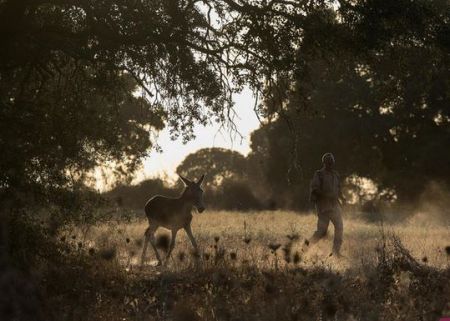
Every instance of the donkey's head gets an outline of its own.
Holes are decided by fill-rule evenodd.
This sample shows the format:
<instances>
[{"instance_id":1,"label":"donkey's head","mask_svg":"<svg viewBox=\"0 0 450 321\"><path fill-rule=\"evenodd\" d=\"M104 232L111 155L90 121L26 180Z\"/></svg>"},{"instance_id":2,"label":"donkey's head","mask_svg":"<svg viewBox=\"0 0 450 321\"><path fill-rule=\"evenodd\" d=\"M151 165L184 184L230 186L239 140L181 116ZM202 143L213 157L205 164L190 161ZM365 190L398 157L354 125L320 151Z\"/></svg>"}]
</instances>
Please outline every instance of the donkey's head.
<instances>
[{"instance_id":1,"label":"donkey's head","mask_svg":"<svg viewBox=\"0 0 450 321\"><path fill-rule=\"evenodd\" d=\"M191 181L184 177L180 175L179 175L181 179L185 185L185 189L183 193L183 196L193 202L193 204L201 214L205 209L205 207L203 201L203 191L201 187L201 185L204 179L205 175L202 175L200 179L196 182Z\"/></svg>"}]
</instances>

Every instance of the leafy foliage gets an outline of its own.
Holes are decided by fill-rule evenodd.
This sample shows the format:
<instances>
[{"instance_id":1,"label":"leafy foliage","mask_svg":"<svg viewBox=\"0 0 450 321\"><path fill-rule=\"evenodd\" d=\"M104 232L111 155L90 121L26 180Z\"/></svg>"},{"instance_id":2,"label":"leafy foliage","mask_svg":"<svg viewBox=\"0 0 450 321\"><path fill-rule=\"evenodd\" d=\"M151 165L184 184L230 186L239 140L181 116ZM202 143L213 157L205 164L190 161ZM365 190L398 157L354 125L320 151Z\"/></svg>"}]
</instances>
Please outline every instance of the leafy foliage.
<instances>
[{"instance_id":1,"label":"leafy foliage","mask_svg":"<svg viewBox=\"0 0 450 321\"><path fill-rule=\"evenodd\" d=\"M270 121L252 134L252 151L250 160L258 170L253 176L265 176L268 189L288 202L303 194L299 206L306 201L309 177L320 165L320 156L330 150L336 155L339 170L343 178L353 175L371 178L383 189L393 190L400 201L415 200L429 181L436 180L449 184L446 164L450 159L450 154L441 147L450 144L449 99L450 88L449 77L448 42L443 33L448 29L449 11L448 3L440 1L401 1L394 4L383 1L340 1L337 11L325 10L308 15L309 23L304 24L302 41L297 51L300 58L298 68L278 79L276 83L267 87L268 93L261 107Z\"/></svg>"},{"instance_id":2,"label":"leafy foliage","mask_svg":"<svg viewBox=\"0 0 450 321\"><path fill-rule=\"evenodd\" d=\"M159 1L130 2L126 1L8 1L0 2L0 30L2 37L0 56L0 121L1 135L0 146L5 154L0 163L0 188L12 191L25 190L34 184L40 187L74 187L75 182L83 180L86 171L100 164L113 164L122 175L132 173L152 145L148 132L160 130L167 124L171 126L174 135L181 134L189 140L194 122L206 122L207 116L214 115L223 121L228 99L220 67L222 63L217 56L205 56L212 41L208 31L210 27L200 9L191 2Z\"/></svg>"},{"instance_id":3,"label":"leafy foliage","mask_svg":"<svg viewBox=\"0 0 450 321\"><path fill-rule=\"evenodd\" d=\"M211 188L216 189L220 186L222 181L233 178L241 178L245 176L247 164L244 156L237 152L222 148L204 148L188 155L177 168L177 173L193 179L198 179L201 175L206 174L203 185L207 188Z\"/></svg>"},{"instance_id":4,"label":"leafy foliage","mask_svg":"<svg viewBox=\"0 0 450 321\"><path fill-rule=\"evenodd\" d=\"M254 107L267 122L286 123L289 130L280 130L281 144L292 144L276 155L290 155L279 176L269 165L268 179L293 176L300 168L311 145L302 146L298 139L307 140L315 131L330 142L328 149L345 150L350 162L358 164L352 172L370 177L385 187L395 188L402 198L412 198L410 190L420 190L422 180L443 177L449 155L440 147L449 143L448 22L448 1L403 0L395 3L375 0L359 1L276 1L213 0L204 2L147 0L139 2L116 0L94 1L6 1L0 4L0 31L3 35L0 53L1 138L0 145L5 154L0 164L2 189L22 188L30 185L67 187L82 179L86 172L99 164L113 164L121 174L131 173L152 145L149 133L170 125L174 136L181 134L186 139L192 138L192 127L195 122L205 123L209 120L227 121L233 93L248 84L263 101ZM366 169L360 159L376 160ZM441 155L433 162L423 155ZM398 176L411 178L399 183Z\"/></svg>"},{"instance_id":5,"label":"leafy foliage","mask_svg":"<svg viewBox=\"0 0 450 321\"><path fill-rule=\"evenodd\" d=\"M121 207L133 209L143 209L145 204L149 199L151 197L155 195L162 195L176 197L182 192L181 184L175 187L171 187L166 185L163 180L157 178L153 179L148 179L134 186L120 185L109 191L103 195L118 206Z\"/></svg>"}]
</instances>

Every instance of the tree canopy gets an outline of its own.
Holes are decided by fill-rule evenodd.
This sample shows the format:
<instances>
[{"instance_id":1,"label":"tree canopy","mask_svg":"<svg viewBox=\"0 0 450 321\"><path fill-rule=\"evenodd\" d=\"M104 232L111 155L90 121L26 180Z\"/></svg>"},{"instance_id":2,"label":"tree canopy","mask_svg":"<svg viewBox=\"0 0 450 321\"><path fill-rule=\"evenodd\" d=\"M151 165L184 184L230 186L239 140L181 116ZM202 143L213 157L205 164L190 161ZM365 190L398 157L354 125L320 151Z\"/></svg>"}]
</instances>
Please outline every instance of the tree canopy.
<instances>
[{"instance_id":1,"label":"tree canopy","mask_svg":"<svg viewBox=\"0 0 450 321\"><path fill-rule=\"evenodd\" d=\"M237 152L222 148L204 148L188 155L177 168L177 173L178 173L192 179L198 179L201 175L206 174L203 185L207 188L217 189L225 179L241 179L246 173L246 169L247 165L245 157L241 154Z\"/></svg>"},{"instance_id":2,"label":"tree canopy","mask_svg":"<svg viewBox=\"0 0 450 321\"><path fill-rule=\"evenodd\" d=\"M0 187L4 190L23 190L24 186L35 185L42 187L74 187L87 171L100 164L112 164L125 174L133 173L153 143L151 133L169 125L173 136L182 135L185 140L193 138L192 128L195 123L206 123L212 120L224 123L232 119L232 94L247 85L255 92L258 102L253 106L265 124L261 130L274 133L279 141L269 137L269 144L263 148L254 134L254 154L263 150L269 152L268 179L276 185L277 180L309 166L305 159L322 148L335 151L341 159L354 164L353 172L371 177L384 186L397 188L399 192L419 189L423 179L447 177L449 154L444 147L449 141L449 34L450 4L444 0L401 0L396 2L377 0L340 1L162 0L127 1L123 0L2 0L0 4L0 145L5 155L0 162ZM323 145L310 143L319 136L323 137ZM279 162L275 160L282 155L289 155ZM266 166L260 156L258 166ZM432 160L427 155L440 155ZM371 166L363 165L368 158Z\"/></svg>"},{"instance_id":3,"label":"tree canopy","mask_svg":"<svg viewBox=\"0 0 450 321\"><path fill-rule=\"evenodd\" d=\"M307 195L308 176L320 165L320 156L327 151L334 151L344 178L354 174L372 179L383 189L393 190L401 200L408 201L417 198L429 181L435 180L450 183L447 163L450 159L449 150L442 147L450 144L450 82L450 70L448 32L450 15L449 4L439 1L400 1L395 3L383 1L360 1L353 3L341 2L337 14L329 13L326 25L329 31L323 39L314 24L311 30L306 29L303 40L298 52L303 54L301 66L297 73L283 77L270 89L271 93L262 106L268 115L277 112L277 117L252 134L252 158L264 164L263 171L275 192L282 195L290 190L284 186L292 185L297 195ZM292 193L288 193L287 199L296 199ZM307 178L300 182L297 177Z\"/></svg>"},{"instance_id":4,"label":"tree canopy","mask_svg":"<svg viewBox=\"0 0 450 321\"><path fill-rule=\"evenodd\" d=\"M0 2L0 32L1 36L0 63L0 146L5 155L0 162L0 186L4 189L22 190L29 185L61 187L71 187L90 169L98 165L115 164L122 173L131 174L152 145L149 133L170 126L174 135L182 135L186 140L192 137L191 128L195 122L205 123L212 115L223 121L229 99L223 71L224 63L221 56L214 54L216 40L212 34L214 30L203 12L192 1L48 1L6 0Z\"/></svg>"}]
</instances>

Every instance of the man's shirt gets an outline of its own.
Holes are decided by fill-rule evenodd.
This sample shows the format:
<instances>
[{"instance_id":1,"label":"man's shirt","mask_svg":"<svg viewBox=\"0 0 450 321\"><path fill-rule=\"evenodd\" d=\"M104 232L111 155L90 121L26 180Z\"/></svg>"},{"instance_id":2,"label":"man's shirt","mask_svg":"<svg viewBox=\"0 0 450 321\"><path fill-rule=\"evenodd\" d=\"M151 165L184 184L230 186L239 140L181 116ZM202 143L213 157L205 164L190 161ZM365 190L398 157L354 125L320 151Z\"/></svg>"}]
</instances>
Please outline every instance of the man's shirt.
<instances>
[{"instance_id":1,"label":"man's shirt","mask_svg":"<svg viewBox=\"0 0 450 321\"><path fill-rule=\"evenodd\" d=\"M333 170L327 170L323 168L317 171L316 171L311 182L311 193L317 195L316 203L317 209L319 213L339 208L338 199L340 195L340 187L339 176L337 172Z\"/></svg>"}]
</instances>

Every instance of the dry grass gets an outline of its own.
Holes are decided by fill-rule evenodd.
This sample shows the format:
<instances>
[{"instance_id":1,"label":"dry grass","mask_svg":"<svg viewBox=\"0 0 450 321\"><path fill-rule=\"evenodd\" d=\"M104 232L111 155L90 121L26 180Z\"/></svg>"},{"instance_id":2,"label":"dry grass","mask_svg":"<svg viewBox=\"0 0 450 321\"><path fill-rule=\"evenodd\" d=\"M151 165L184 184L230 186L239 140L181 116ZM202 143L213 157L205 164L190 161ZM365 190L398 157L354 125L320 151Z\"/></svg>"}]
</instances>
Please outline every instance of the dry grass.
<instances>
[{"instance_id":1,"label":"dry grass","mask_svg":"<svg viewBox=\"0 0 450 321\"><path fill-rule=\"evenodd\" d=\"M138 264L142 248L142 236L147 224L144 220L126 223L116 222L67 231L64 240L73 250L68 258L75 261L75 265L67 264L70 268L56 268L50 271L45 287L57 320L172 320L176 321L205 320L217 321L252 320L434 320L450 312L450 280L449 255L445 249L450 239L450 228L434 224L426 224L419 218L401 224L382 226L347 217L344 221L344 259L329 257L332 240L332 227L327 238L312 249L305 245L305 241L315 230L316 216L279 211L250 213L212 212L194 215L193 230L201 249L201 259L191 253L192 248L184 232L180 230L173 256L165 267L155 267L150 262L156 258L149 247L147 264L141 268ZM160 229L159 234L168 233Z\"/></svg>"},{"instance_id":2,"label":"dry grass","mask_svg":"<svg viewBox=\"0 0 450 321\"><path fill-rule=\"evenodd\" d=\"M330 222L328 237L313 247L306 246L305 242L315 230L316 218L314 214L303 215L284 211L245 213L217 211L195 215L192 226L196 238L206 259L214 256L218 250L224 250L226 258L230 258L236 264L249 264L259 268L273 268L277 259L279 268L286 265L284 245L291 243L291 260L297 251L301 257L301 266L308 266L320 264L336 270L346 270L370 262L376 258L375 250L382 237L382 229L386 234L395 233L414 257L438 268L445 268L449 261L443 250L450 239L450 228L436 224L426 224L421 220L410 219L402 224L388 225L382 226L378 223L369 223L353 218L344 218L344 241L342 251L345 258L339 260L328 256L331 250L333 234L333 227ZM114 247L121 262L129 267L138 265L142 248L143 233L147 226L147 221L143 219L129 223L110 223L90 228L85 235L77 230L77 240L81 239L89 247L104 249ZM184 231L180 230L177 236L176 246L171 259L166 267L170 270L178 270L190 266L190 257L192 247ZM147 254L148 263L156 259L153 250L149 247ZM271 244L281 244L280 248L276 251L277 257L274 256L270 248ZM161 228L156 235L168 234L167 230ZM294 243L289 241L295 237Z\"/></svg>"}]
</instances>

